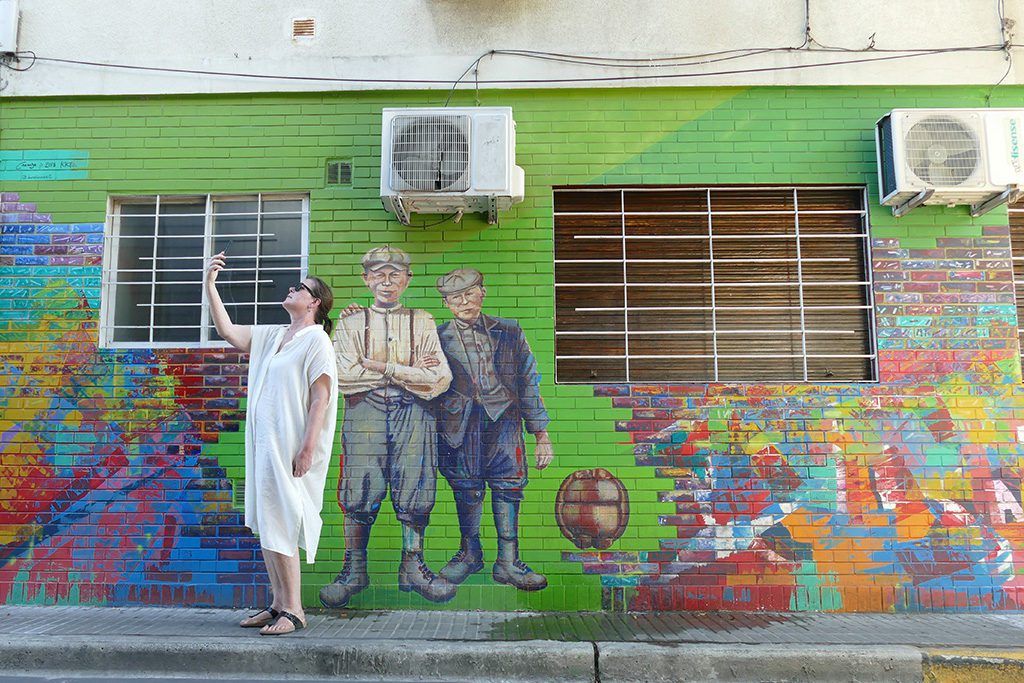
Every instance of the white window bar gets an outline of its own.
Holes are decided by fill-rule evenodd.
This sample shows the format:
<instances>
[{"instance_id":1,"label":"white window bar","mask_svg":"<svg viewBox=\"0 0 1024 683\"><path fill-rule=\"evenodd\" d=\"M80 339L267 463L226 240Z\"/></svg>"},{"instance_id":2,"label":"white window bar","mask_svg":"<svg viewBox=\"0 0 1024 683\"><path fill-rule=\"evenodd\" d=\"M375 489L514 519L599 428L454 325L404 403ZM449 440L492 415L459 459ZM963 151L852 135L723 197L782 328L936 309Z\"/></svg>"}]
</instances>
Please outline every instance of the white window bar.
<instances>
[{"instance_id":1,"label":"white window bar","mask_svg":"<svg viewBox=\"0 0 1024 683\"><path fill-rule=\"evenodd\" d=\"M795 187L792 192L794 205L794 227L796 238L795 242L797 253L797 274L799 285L798 289L800 326L802 353L802 364L803 380L808 382L809 376L807 357L807 335L804 302L803 262L801 258L800 229L798 194Z\"/></svg>"},{"instance_id":2,"label":"white window bar","mask_svg":"<svg viewBox=\"0 0 1024 683\"><path fill-rule=\"evenodd\" d=\"M716 334L715 330L645 330L626 333L614 331L557 331L555 335L562 336L623 336L627 334L636 337L676 335L707 335ZM802 328L760 328L758 329L723 329L717 330L717 334L725 335L734 334L794 334L802 332ZM813 328L805 331L815 334L855 334L857 330L838 330ZM147 304L137 304L142 307Z\"/></svg>"},{"instance_id":3,"label":"white window bar","mask_svg":"<svg viewBox=\"0 0 1024 683\"><path fill-rule=\"evenodd\" d=\"M697 217L706 215L706 211L656 211L644 212L634 211L623 214L628 217L659 216ZM714 215L727 216L765 216L778 215L787 216L792 215L796 212L789 210L738 211L724 211L716 210ZM555 217L618 217L620 212L553 212ZM865 211L851 210L808 210L799 212L805 215L817 214L822 215L864 215Z\"/></svg>"},{"instance_id":4,"label":"white window bar","mask_svg":"<svg viewBox=\"0 0 1024 683\"><path fill-rule=\"evenodd\" d=\"M623 316L624 334L625 366L625 370L626 382L630 381L630 359L629 340L630 336L628 305L629 307L628 276L628 265L626 241L625 191L621 189L619 195L620 201L621 217L620 221L621 233L621 237L623 285L623 300L627 313Z\"/></svg>"},{"instance_id":5,"label":"white window bar","mask_svg":"<svg viewBox=\"0 0 1024 683\"><path fill-rule=\"evenodd\" d=\"M770 311L797 310L799 306L718 306L716 310L727 311ZM711 306L667 306L665 307L631 307L629 311L711 311ZM847 306L835 305L806 305L804 310L865 310L874 308L869 305L851 305ZM576 307L574 312L612 312L625 311L625 307Z\"/></svg>"},{"instance_id":6,"label":"white window bar","mask_svg":"<svg viewBox=\"0 0 1024 683\"><path fill-rule=\"evenodd\" d=\"M719 283L715 286L720 287L792 287L797 286L797 282L778 280L780 281L754 282L727 282ZM627 287L710 287L710 283L627 283ZM807 286L818 286L857 285L864 286L869 285L870 281L812 281L807 283ZM556 283L555 286L568 288L577 287L619 287L622 283Z\"/></svg>"},{"instance_id":7,"label":"white window bar","mask_svg":"<svg viewBox=\"0 0 1024 683\"><path fill-rule=\"evenodd\" d=\"M801 353L718 353L718 358L801 358ZM806 357L813 358L874 358L874 353L808 353ZM694 353L690 355L664 353L666 354L646 355L633 354L633 358L668 358L715 358L711 353ZM597 360L609 358L625 358L626 356L620 353L609 353L605 355L558 355L554 357L576 360Z\"/></svg>"},{"instance_id":8,"label":"white window bar","mask_svg":"<svg viewBox=\"0 0 1024 683\"><path fill-rule=\"evenodd\" d=\"M154 217L154 228L152 258L154 262L154 266L151 270L151 279L150 300L151 305L155 303L157 270L155 266L160 239L160 205L161 197L158 195L156 199L156 214ZM155 318L156 310L155 306L151 306L149 312L150 321L149 342L153 343L153 329L155 325Z\"/></svg>"},{"instance_id":9,"label":"white window bar","mask_svg":"<svg viewBox=\"0 0 1024 683\"><path fill-rule=\"evenodd\" d=\"M793 233L752 233L737 235L715 235L715 239L722 240L782 239L791 240L795 238ZM627 235L626 240L698 240L703 241L709 239L703 235ZM802 237L806 239L834 238L857 239L866 239L869 235L859 232L857 233L822 233L806 234ZM575 235L572 239L617 240L621 238L616 235Z\"/></svg>"},{"instance_id":10,"label":"white window bar","mask_svg":"<svg viewBox=\"0 0 1024 683\"><path fill-rule=\"evenodd\" d=\"M706 193L708 246L710 263L709 271L710 281L712 337L711 336L713 360L713 381L719 381L719 359L717 325L717 317L715 275L714 252L713 214L711 206L711 191L707 188Z\"/></svg>"}]
</instances>

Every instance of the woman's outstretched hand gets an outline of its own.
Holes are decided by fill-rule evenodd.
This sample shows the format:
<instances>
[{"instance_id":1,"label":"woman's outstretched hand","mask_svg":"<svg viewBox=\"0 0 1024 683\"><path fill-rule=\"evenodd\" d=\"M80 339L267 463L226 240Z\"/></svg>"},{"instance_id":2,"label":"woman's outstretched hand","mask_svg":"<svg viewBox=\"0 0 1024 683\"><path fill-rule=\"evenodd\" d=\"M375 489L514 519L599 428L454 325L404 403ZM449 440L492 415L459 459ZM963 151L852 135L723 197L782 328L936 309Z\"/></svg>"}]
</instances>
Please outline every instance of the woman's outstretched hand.
<instances>
[{"instance_id":1,"label":"woman's outstretched hand","mask_svg":"<svg viewBox=\"0 0 1024 683\"><path fill-rule=\"evenodd\" d=\"M207 267L205 275L206 282L208 285L212 285L216 282L219 272L225 269L226 265L226 256L223 251L213 256L212 256Z\"/></svg>"}]
</instances>

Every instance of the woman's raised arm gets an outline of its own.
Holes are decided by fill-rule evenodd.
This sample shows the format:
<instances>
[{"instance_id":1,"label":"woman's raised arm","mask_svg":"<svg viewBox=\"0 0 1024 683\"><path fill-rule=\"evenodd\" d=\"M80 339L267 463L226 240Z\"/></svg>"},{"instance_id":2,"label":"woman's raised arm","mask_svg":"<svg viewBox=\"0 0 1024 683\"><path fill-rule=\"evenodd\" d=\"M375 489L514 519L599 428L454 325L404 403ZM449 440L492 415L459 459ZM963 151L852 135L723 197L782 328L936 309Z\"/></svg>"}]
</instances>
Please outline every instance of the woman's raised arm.
<instances>
[{"instance_id":1,"label":"woman's raised arm","mask_svg":"<svg viewBox=\"0 0 1024 683\"><path fill-rule=\"evenodd\" d=\"M212 257L206 271L205 278L205 285L211 313L218 334L238 350L248 352L251 346L252 334L250 327L245 325L237 325L232 322L216 287L216 282L219 272L225 269L226 257L223 251Z\"/></svg>"}]
</instances>

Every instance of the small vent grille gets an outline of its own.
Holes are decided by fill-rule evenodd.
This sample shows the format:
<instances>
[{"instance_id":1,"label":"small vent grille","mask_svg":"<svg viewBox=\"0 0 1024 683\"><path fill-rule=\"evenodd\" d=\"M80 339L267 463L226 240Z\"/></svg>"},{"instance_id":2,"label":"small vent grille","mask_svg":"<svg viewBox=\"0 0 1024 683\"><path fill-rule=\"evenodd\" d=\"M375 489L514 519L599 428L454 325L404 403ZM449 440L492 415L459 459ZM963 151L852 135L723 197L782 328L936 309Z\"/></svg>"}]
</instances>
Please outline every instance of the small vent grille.
<instances>
[{"instance_id":1,"label":"small vent grille","mask_svg":"<svg viewBox=\"0 0 1024 683\"><path fill-rule=\"evenodd\" d=\"M302 18L300 19L293 19L292 24L292 38L310 38L315 36L315 19L311 18Z\"/></svg>"},{"instance_id":2,"label":"small vent grille","mask_svg":"<svg viewBox=\"0 0 1024 683\"><path fill-rule=\"evenodd\" d=\"M469 163L470 155L470 117L465 115L431 116L396 116L392 123L392 190L402 190L460 192L468 190L470 183Z\"/></svg>"},{"instance_id":3,"label":"small vent grille","mask_svg":"<svg viewBox=\"0 0 1024 683\"><path fill-rule=\"evenodd\" d=\"M347 160L333 160L327 162L326 175L326 184L329 186L351 186L352 182L352 163Z\"/></svg>"},{"instance_id":4,"label":"small vent grille","mask_svg":"<svg viewBox=\"0 0 1024 683\"><path fill-rule=\"evenodd\" d=\"M237 510L244 510L245 506L245 480L243 478L232 482L232 507Z\"/></svg>"},{"instance_id":5,"label":"small vent grille","mask_svg":"<svg viewBox=\"0 0 1024 683\"><path fill-rule=\"evenodd\" d=\"M976 133L961 120L948 115L937 115L925 118L912 125L906 133L905 140L907 163L918 178L932 185L942 187L961 185L974 175L981 161L980 142Z\"/></svg>"},{"instance_id":6,"label":"small vent grille","mask_svg":"<svg viewBox=\"0 0 1024 683\"><path fill-rule=\"evenodd\" d=\"M895 191L896 187L896 172L894 154L892 140L892 121L890 116L886 116L878 123L882 158L881 162L882 182L881 195L884 197Z\"/></svg>"}]
</instances>

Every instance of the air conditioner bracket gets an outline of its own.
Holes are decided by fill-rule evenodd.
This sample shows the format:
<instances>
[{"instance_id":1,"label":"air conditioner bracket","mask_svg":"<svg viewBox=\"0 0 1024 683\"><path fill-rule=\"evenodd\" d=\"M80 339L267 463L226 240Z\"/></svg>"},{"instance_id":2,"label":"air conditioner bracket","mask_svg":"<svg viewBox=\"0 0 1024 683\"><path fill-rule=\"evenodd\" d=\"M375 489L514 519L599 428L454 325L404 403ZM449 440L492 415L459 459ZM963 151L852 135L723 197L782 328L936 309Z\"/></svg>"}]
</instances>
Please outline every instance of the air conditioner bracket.
<instances>
[{"instance_id":1,"label":"air conditioner bracket","mask_svg":"<svg viewBox=\"0 0 1024 683\"><path fill-rule=\"evenodd\" d=\"M970 210L971 217L978 217L1003 204L1016 202L1022 193L1017 186L1008 186L1004 191L983 202L971 205Z\"/></svg>"},{"instance_id":2,"label":"air conditioner bracket","mask_svg":"<svg viewBox=\"0 0 1024 683\"><path fill-rule=\"evenodd\" d=\"M401 224L406 226L410 225L410 213L405 205L402 196L395 196L392 203L394 208L395 214Z\"/></svg>"},{"instance_id":3,"label":"air conditioner bracket","mask_svg":"<svg viewBox=\"0 0 1024 683\"><path fill-rule=\"evenodd\" d=\"M913 209L921 205L933 195L934 189L925 189L901 204L894 205L892 208L892 213L894 217L900 217L906 214Z\"/></svg>"},{"instance_id":4,"label":"air conditioner bracket","mask_svg":"<svg viewBox=\"0 0 1024 683\"><path fill-rule=\"evenodd\" d=\"M497 198L494 194L487 198L487 224L496 224L498 217Z\"/></svg>"}]
</instances>

